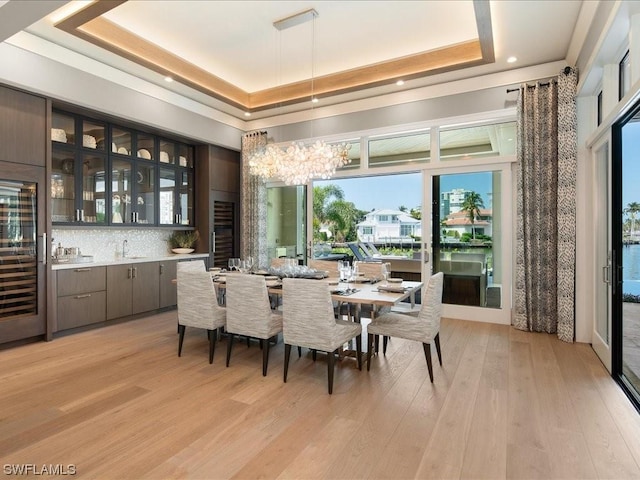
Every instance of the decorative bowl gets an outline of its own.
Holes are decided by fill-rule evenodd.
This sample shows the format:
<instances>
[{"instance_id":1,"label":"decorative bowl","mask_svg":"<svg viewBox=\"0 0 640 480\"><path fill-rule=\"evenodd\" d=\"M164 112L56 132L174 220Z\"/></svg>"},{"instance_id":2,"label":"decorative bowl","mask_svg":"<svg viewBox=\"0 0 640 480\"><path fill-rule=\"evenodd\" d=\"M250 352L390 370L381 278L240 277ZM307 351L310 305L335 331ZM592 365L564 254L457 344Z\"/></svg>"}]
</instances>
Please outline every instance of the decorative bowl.
<instances>
[{"instance_id":1,"label":"decorative bowl","mask_svg":"<svg viewBox=\"0 0 640 480\"><path fill-rule=\"evenodd\" d=\"M195 250L192 248L173 248L172 251L173 253L180 254L189 254L193 252Z\"/></svg>"},{"instance_id":2,"label":"decorative bowl","mask_svg":"<svg viewBox=\"0 0 640 480\"><path fill-rule=\"evenodd\" d=\"M403 282L403 279L401 278L388 278L388 283L397 284L399 284Z\"/></svg>"}]
</instances>

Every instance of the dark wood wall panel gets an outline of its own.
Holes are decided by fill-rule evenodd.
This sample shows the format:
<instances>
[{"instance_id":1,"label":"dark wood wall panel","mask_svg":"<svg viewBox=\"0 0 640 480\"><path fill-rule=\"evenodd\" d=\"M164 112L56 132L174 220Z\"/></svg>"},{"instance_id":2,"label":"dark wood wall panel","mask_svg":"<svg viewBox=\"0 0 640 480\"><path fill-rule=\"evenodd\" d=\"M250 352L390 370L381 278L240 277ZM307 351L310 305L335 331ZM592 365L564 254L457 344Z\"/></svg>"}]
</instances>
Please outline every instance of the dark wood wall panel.
<instances>
[{"instance_id":1,"label":"dark wood wall panel","mask_svg":"<svg viewBox=\"0 0 640 480\"><path fill-rule=\"evenodd\" d=\"M45 166L46 162L47 130L46 125L46 99L19 91L11 88L0 86L0 161L19 163L41 166Z\"/></svg>"}]
</instances>

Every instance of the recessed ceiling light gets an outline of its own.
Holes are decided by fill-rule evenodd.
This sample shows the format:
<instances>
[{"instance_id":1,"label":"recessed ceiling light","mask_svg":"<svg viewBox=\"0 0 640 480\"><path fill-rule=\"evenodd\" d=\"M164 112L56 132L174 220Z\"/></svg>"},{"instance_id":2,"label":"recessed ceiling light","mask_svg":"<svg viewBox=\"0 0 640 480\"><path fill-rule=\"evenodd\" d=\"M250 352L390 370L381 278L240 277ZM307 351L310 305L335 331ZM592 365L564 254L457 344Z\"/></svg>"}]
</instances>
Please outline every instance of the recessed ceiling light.
<instances>
[{"instance_id":1,"label":"recessed ceiling light","mask_svg":"<svg viewBox=\"0 0 640 480\"><path fill-rule=\"evenodd\" d=\"M517 61L517 57L513 56L511 56L507 58L507 62L510 63L515 63Z\"/></svg>"},{"instance_id":2,"label":"recessed ceiling light","mask_svg":"<svg viewBox=\"0 0 640 480\"><path fill-rule=\"evenodd\" d=\"M165 75L164 80L169 83L173 82L173 78L170 76L166 76Z\"/></svg>"},{"instance_id":3,"label":"recessed ceiling light","mask_svg":"<svg viewBox=\"0 0 640 480\"><path fill-rule=\"evenodd\" d=\"M401 79L397 81L396 84L397 86L401 86L404 85L405 81L404 83L404 80L401 80Z\"/></svg>"},{"instance_id":4,"label":"recessed ceiling light","mask_svg":"<svg viewBox=\"0 0 640 480\"><path fill-rule=\"evenodd\" d=\"M311 103L318 103L318 101L319 101L317 97L313 97L311 101L313 102Z\"/></svg>"},{"instance_id":5,"label":"recessed ceiling light","mask_svg":"<svg viewBox=\"0 0 640 480\"><path fill-rule=\"evenodd\" d=\"M247 117L251 116L251 113L249 112L244 112L244 116Z\"/></svg>"}]
</instances>

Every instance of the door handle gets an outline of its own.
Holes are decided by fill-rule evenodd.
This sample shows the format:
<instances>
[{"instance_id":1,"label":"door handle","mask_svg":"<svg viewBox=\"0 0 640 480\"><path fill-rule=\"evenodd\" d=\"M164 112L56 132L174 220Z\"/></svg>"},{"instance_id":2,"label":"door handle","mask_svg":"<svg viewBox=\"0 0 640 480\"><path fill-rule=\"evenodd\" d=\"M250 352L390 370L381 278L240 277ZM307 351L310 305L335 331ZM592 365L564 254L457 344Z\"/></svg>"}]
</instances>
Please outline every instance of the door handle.
<instances>
[{"instance_id":1,"label":"door handle","mask_svg":"<svg viewBox=\"0 0 640 480\"><path fill-rule=\"evenodd\" d=\"M605 283L611 284L610 274L611 270L610 264L602 267L602 272L603 274L602 281Z\"/></svg>"},{"instance_id":2,"label":"door handle","mask_svg":"<svg viewBox=\"0 0 640 480\"><path fill-rule=\"evenodd\" d=\"M216 245L215 242L216 236L215 232L212 232L211 237L211 252L214 253L215 253L216 249Z\"/></svg>"}]
</instances>

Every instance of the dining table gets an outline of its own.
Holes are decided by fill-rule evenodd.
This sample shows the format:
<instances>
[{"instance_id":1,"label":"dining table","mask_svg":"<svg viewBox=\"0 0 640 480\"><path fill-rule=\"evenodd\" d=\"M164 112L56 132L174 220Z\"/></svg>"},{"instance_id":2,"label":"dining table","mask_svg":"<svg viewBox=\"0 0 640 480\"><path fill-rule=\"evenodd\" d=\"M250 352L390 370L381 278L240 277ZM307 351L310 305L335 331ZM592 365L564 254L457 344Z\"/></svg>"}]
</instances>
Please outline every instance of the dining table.
<instances>
[{"instance_id":1,"label":"dining table","mask_svg":"<svg viewBox=\"0 0 640 480\"><path fill-rule=\"evenodd\" d=\"M318 278L317 282L324 282L330 290L332 301L339 303L348 303L353 309L352 319L360 324L362 307L366 305L371 306L370 317L372 321L383 307L392 307L408 299L413 308L415 304L415 294L424 286L422 281L403 281L399 283L392 283L385 280L371 279L372 280L362 279L358 281L339 282L334 279L324 278ZM224 303L224 291L226 287L226 281L219 281L229 275L241 275L241 272L228 272L221 274L211 274L220 300ZM269 296L277 297L282 295L282 282L272 278L266 282ZM355 350L346 347L341 353L341 357L350 356L355 356ZM362 342L364 347L367 342Z\"/></svg>"}]
</instances>

